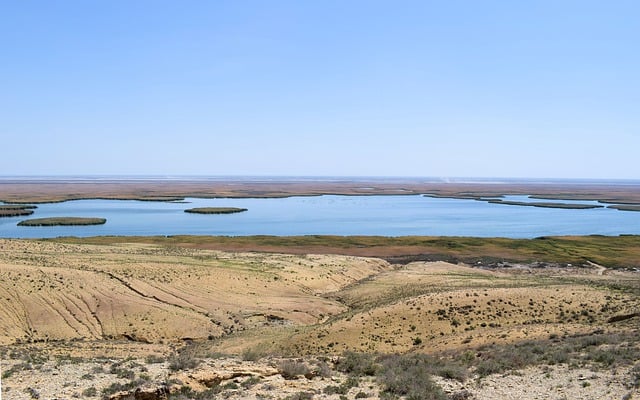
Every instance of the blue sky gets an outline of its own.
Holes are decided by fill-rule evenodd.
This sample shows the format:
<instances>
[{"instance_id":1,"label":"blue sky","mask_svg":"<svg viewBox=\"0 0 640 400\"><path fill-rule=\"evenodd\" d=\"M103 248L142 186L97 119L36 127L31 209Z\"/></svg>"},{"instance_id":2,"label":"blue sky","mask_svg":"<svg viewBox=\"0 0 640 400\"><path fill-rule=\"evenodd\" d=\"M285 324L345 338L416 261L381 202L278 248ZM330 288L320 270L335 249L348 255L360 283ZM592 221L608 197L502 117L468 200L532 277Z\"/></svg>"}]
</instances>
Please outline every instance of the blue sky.
<instances>
[{"instance_id":1,"label":"blue sky","mask_svg":"<svg viewBox=\"0 0 640 400\"><path fill-rule=\"evenodd\" d=\"M4 149L0 158L0 175L135 174L174 175L295 175L578 178L640 178L637 156L640 148L640 6L637 1L204 1L32 1L0 1L0 133Z\"/></svg>"}]
</instances>

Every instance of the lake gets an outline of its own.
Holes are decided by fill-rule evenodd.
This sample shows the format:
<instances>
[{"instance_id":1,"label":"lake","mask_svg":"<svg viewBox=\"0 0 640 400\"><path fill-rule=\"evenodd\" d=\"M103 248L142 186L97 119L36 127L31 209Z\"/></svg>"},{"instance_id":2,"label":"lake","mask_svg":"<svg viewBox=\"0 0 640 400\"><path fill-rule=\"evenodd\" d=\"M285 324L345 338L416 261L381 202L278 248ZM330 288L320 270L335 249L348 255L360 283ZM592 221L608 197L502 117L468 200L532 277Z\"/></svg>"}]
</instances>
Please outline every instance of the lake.
<instances>
[{"instance_id":1,"label":"lake","mask_svg":"<svg viewBox=\"0 0 640 400\"><path fill-rule=\"evenodd\" d=\"M526 238L556 235L599 235L640 234L640 212L627 212L603 208L581 210L544 208L501 205L465 199L432 198L419 195L395 196L325 196L260 199L210 199L188 198L185 203L118 200L79 200L60 203L40 204L32 216L24 217L0 218L0 238L38 238L64 236L130 235L177 235L181 234L242 236L247 235L376 235L390 236L421 235ZM15 224L25 219L61 216L102 217L107 219L106 225L62 227L22 227ZM247 212L224 215L185 214L184 209L195 207L247 207ZM533 201L524 196L504 196L504 200ZM580 204L599 204L580 200Z\"/></svg>"}]
</instances>

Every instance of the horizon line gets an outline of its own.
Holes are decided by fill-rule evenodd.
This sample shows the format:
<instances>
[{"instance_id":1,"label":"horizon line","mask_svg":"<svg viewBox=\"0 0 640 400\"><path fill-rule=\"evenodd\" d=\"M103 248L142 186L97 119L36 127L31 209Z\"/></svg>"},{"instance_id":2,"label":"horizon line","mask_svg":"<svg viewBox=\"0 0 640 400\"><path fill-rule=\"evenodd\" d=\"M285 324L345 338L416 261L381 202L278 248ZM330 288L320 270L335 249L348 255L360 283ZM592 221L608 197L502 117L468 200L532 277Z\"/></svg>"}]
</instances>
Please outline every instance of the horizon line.
<instances>
[{"instance_id":1,"label":"horizon line","mask_svg":"<svg viewBox=\"0 0 640 400\"><path fill-rule=\"evenodd\" d=\"M48 175L32 174L13 175L7 174L0 174L0 180L75 180L79 181L116 180L120 181L135 180L157 180L161 181L198 180L241 181L274 180L292 181L301 180L306 181L339 180L343 181L386 180L425 180L431 183L509 183L520 182L553 183L562 182L566 183L575 182L587 182L591 183L604 182L625 182L640 183L640 178L586 178L564 177L510 177L506 176L498 177L440 176L394 175L288 175L232 174L228 175L191 174L52 174Z\"/></svg>"}]
</instances>

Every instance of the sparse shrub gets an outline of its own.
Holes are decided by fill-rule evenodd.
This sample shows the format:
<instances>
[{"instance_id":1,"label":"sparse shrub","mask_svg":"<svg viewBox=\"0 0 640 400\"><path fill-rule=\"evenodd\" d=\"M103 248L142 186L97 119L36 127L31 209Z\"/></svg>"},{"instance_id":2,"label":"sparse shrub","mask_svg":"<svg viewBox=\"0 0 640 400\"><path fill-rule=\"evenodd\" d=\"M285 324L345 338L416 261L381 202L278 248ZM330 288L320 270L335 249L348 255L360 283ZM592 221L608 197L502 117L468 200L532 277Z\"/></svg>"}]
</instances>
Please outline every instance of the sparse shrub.
<instances>
[{"instance_id":1,"label":"sparse shrub","mask_svg":"<svg viewBox=\"0 0 640 400\"><path fill-rule=\"evenodd\" d=\"M358 377L354 376L349 376L342 385L348 389L355 388L353 387L358 387L360 384L360 380Z\"/></svg>"},{"instance_id":2,"label":"sparse shrub","mask_svg":"<svg viewBox=\"0 0 640 400\"><path fill-rule=\"evenodd\" d=\"M97 396L97 392L98 393L96 388L92 386L92 387L87 388L82 392L82 396L87 397L93 397Z\"/></svg>"},{"instance_id":3,"label":"sparse shrub","mask_svg":"<svg viewBox=\"0 0 640 400\"><path fill-rule=\"evenodd\" d=\"M39 399L40 397L40 393L35 389L31 387L29 387L25 389L25 393L27 393L30 397L32 399Z\"/></svg>"},{"instance_id":4,"label":"sparse shrub","mask_svg":"<svg viewBox=\"0 0 640 400\"><path fill-rule=\"evenodd\" d=\"M311 372L305 363L289 360L285 360L280 363L278 367L279 371L283 378L288 379L294 379L301 375L307 375Z\"/></svg>"},{"instance_id":5,"label":"sparse shrub","mask_svg":"<svg viewBox=\"0 0 640 400\"><path fill-rule=\"evenodd\" d=\"M505 365L499 361L494 359L488 359L480 362L477 366L476 371L478 375L482 377L501 372L506 369Z\"/></svg>"},{"instance_id":6,"label":"sparse shrub","mask_svg":"<svg viewBox=\"0 0 640 400\"><path fill-rule=\"evenodd\" d=\"M323 361L319 361L318 363L317 361L316 367L314 370L315 374L320 377L326 378L330 378L332 375L332 371L330 367L327 363Z\"/></svg>"},{"instance_id":7,"label":"sparse shrub","mask_svg":"<svg viewBox=\"0 0 640 400\"><path fill-rule=\"evenodd\" d=\"M135 374L133 370L127 367L123 367L124 361L113 363L110 367L109 373L115 375L119 378L124 379L129 379L131 380L135 378Z\"/></svg>"},{"instance_id":8,"label":"sparse shrub","mask_svg":"<svg viewBox=\"0 0 640 400\"><path fill-rule=\"evenodd\" d=\"M472 393L465 389L461 391L453 393L454 394L450 395L450 400L467 400L472 398Z\"/></svg>"},{"instance_id":9,"label":"sparse shrub","mask_svg":"<svg viewBox=\"0 0 640 400\"><path fill-rule=\"evenodd\" d=\"M236 383L234 382L231 382L227 383L223 386L222 387L223 390L234 390L239 389L240 386Z\"/></svg>"},{"instance_id":10,"label":"sparse shrub","mask_svg":"<svg viewBox=\"0 0 640 400\"><path fill-rule=\"evenodd\" d=\"M547 353L549 354L544 355L544 359L552 365L559 364L563 364L569 362L569 354L566 348L561 347L551 352Z\"/></svg>"},{"instance_id":11,"label":"sparse shrub","mask_svg":"<svg viewBox=\"0 0 640 400\"><path fill-rule=\"evenodd\" d=\"M629 385L633 388L640 388L640 364L636 364L631 370L630 372L631 378L631 385Z\"/></svg>"},{"instance_id":12,"label":"sparse shrub","mask_svg":"<svg viewBox=\"0 0 640 400\"><path fill-rule=\"evenodd\" d=\"M109 395L121 391L129 391L140 386L146 382L139 380L133 380L123 384L119 383L113 383L109 386L102 389L102 395Z\"/></svg>"},{"instance_id":13,"label":"sparse shrub","mask_svg":"<svg viewBox=\"0 0 640 400\"><path fill-rule=\"evenodd\" d=\"M313 399L314 395L312 392L299 392L285 398L285 400L309 400Z\"/></svg>"},{"instance_id":14,"label":"sparse shrub","mask_svg":"<svg viewBox=\"0 0 640 400\"><path fill-rule=\"evenodd\" d=\"M197 357L195 349L193 345L188 345L171 354L168 360L169 362L169 369L173 371L192 369L196 367L200 364L201 360Z\"/></svg>"},{"instance_id":15,"label":"sparse shrub","mask_svg":"<svg viewBox=\"0 0 640 400\"><path fill-rule=\"evenodd\" d=\"M374 355L365 353L346 352L336 365L336 369L341 372L359 376L372 376L376 374L377 368Z\"/></svg>"},{"instance_id":16,"label":"sparse shrub","mask_svg":"<svg viewBox=\"0 0 640 400\"><path fill-rule=\"evenodd\" d=\"M468 372L466 368L458 364L451 362L446 363L437 363L434 367L434 375L437 375L447 379L451 379L456 380L460 382L464 382L468 376Z\"/></svg>"},{"instance_id":17,"label":"sparse shrub","mask_svg":"<svg viewBox=\"0 0 640 400\"><path fill-rule=\"evenodd\" d=\"M14 365L10 368L2 371L2 373L1 377L4 379L8 378L17 372L22 371L28 370L32 370L33 368L31 364L27 362L23 362L23 363L16 364Z\"/></svg>"},{"instance_id":18,"label":"sparse shrub","mask_svg":"<svg viewBox=\"0 0 640 400\"><path fill-rule=\"evenodd\" d=\"M323 393L331 395L331 394L335 394L346 395L352 387L358 387L360 383L359 378L355 376L350 376L340 385L332 385L324 387Z\"/></svg>"},{"instance_id":19,"label":"sparse shrub","mask_svg":"<svg viewBox=\"0 0 640 400\"><path fill-rule=\"evenodd\" d=\"M405 396L409 400L444 400L448 398L433 380L431 376L431 368L428 362L428 358L416 355L407 356L405 355L391 356L383 360L378 379L383 388L383 392L399 396Z\"/></svg>"},{"instance_id":20,"label":"sparse shrub","mask_svg":"<svg viewBox=\"0 0 640 400\"><path fill-rule=\"evenodd\" d=\"M342 386L334 385L330 385L325 387L324 386L323 393L328 395L337 394L346 394L347 392Z\"/></svg>"},{"instance_id":21,"label":"sparse shrub","mask_svg":"<svg viewBox=\"0 0 640 400\"><path fill-rule=\"evenodd\" d=\"M250 377L241 383L241 386L246 389L248 389L252 387L261 381L261 378L258 376L252 376Z\"/></svg>"},{"instance_id":22,"label":"sparse shrub","mask_svg":"<svg viewBox=\"0 0 640 400\"><path fill-rule=\"evenodd\" d=\"M595 351L593 355L592 354L590 358L594 361L607 366L611 366L616 360L616 356L615 352L610 349L606 350L600 350L600 349Z\"/></svg>"},{"instance_id":23,"label":"sparse shrub","mask_svg":"<svg viewBox=\"0 0 640 400\"><path fill-rule=\"evenodd\" d=\"M104 367L100 365L98 366L96 366L91 369L91 373L94 374L101 373L105 373Z\"/></svg>"},{"instance_id":24,"label":"sparse shrub","mask_svg":"<svg viewBox=\"0 0 640 400\"><path fill-rule=\"evenodd\" d=\"M257 348L246 348L242 353L242 359L245 361L257 361L264 357L264 353Z\"/></svg>"},{"instance_id":25,"label":"sparse shrub","mask_svg":"<svg viewBox=\"0 0 640 400\"><path fill-rule=\"evenodd\" d=\"M155 364L162 363L166 360L165 359L164 357L152 354L145 357L145 362L148 364Z\"/></svg>"}]
</instances>

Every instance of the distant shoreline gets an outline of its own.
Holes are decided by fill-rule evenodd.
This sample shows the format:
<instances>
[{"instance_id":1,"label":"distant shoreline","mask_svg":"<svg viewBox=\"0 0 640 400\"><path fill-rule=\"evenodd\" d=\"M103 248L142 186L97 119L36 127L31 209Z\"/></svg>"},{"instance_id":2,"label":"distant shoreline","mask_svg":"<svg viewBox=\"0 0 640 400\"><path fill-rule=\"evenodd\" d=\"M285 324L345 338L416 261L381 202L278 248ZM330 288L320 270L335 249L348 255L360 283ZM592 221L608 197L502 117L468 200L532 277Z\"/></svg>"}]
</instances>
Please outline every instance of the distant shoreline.
<instances>
[{"instance_id":1,"label":"distant shoreline","mask_svg":"<svg viewBox=\"0 0 640 400\"><path fill-rule=\"evenodd\" d=\"M297 196L340 195L408 195L428 194L437 197L457 198L494 197L509 195L528 195L540 198L597 201L609 204L640 204L640 181L538 181L530 180L502 182L474 181L459 182L452 180L447 182L429 178L352 178L314 180L310 178L264 178L228 179L222 178L206 180L143 179L137 180L97 179L61 179L51 178L0 179L0 201L10 204L31 204L61 202L72 200L98 199L157 201L177 201L188 197L201 198L279 198Z\"/></svg>"}]
</instances>

